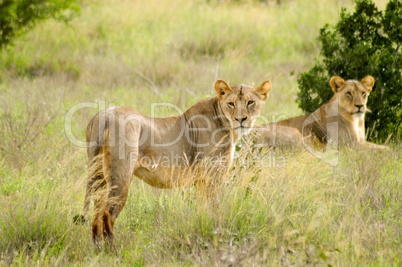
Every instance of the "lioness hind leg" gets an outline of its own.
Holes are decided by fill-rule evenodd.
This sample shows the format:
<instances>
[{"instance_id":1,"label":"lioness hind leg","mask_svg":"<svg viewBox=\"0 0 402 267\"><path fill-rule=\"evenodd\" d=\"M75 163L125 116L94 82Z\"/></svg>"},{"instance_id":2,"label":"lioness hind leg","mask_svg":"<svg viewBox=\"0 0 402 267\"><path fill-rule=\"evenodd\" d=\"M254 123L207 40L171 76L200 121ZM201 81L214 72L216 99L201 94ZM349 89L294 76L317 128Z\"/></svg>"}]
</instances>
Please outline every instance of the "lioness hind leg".
<instances>
[{"instance_id":1,"label":"lioness hind leg","mask_svg":"<svg viewBox=\"0 0 402 267\"><path fill-rule=\"evenodd\" d=\"M94 204L94 211L92 225L92 238L95 245L97 249L101 249L101 245L103 241L103 237L104 227L102 217L106 207L107 187L107 181L105 178L105 174L104 161L105 157L103 149L102 149L101 153L93 157L89 162L89 173L84 204L84 217L87 218L88 216L89 205L92 200Z\"/></svg>"},{"instance_id":2,"label":"lioness hind leg","mask_svg":"<svg viewBox=\"0 0 402 267\"><path fill-rule=\"evenodd\" d=\"M113 164L111 169L110 184L110 189L108 193L108 206L107 213L108 217L106 221L104 221L105 229L105 235L104 235L108 242L110 248L114 249L115 245L114 240L114 225L116 220L123 208L127 200L128 196L129 189L131 181L131 175L128 169L120 168L113 168Z\"/></svg>"},{"instance_id":3,"label":"lioness hind leg","mask_svg":"<svg viewBox=\"0 0 402 267\"><path fill-rule=\"evenodd\" d=\"M109 240L112 235L113 229L109 212L108 195L111 189L110 180L111 180L110 159L110 149L106 146L102 146L99 151L99 154L94 157L90 162L89 174L89 178L87 186L87 193L85 199L84 210L88 210L89 200L93 200L95 208L92 224L92 238L97 250L101 250L105 239Z\"/></svg>"},{"instance_id":4,"label":"lioness hind leg","mask_svg":"<svg viewBox=\"0 0 402 267\"><path fill-rule=\"evenodd\" d=\"M109 250L115 252L116 250L114 242L114 240L113 225L111 221L110 214L108 211L105 211L102 217L103 231L103 235L107 242L107 247L108 245Z\"/></svg>"},{"instance_id":5,"label":"lioness hind leg","mask_svg":"<svg viewBox=\"0 0 402 267\"><path fill-rule=\"evenodd\" d=\"M126 202L133 172L133 168L137 165L138 151L138 146L134 145L139 142L140 125L124 121L122 125L117 124L109 131L108 127L104 132L104 142L99 151L100 162L103 178L104 184L97 194L95 202L95 214L92 226L92 236L96 247L100 249L104 240L110 251L116 252L114 237L114 225L117 218L124 206ZM129 136L129 130L134 130ZM109 125L111 125L116 122L110 122Z\"/></svg>"},{"instance_id":6,"label":"lioness hind leg","mask_svg":"<svg viewBox=\"0 0 402 267\"><path fill-rule=\"evenodd\" d=\"M106 188L101 191L103 192L98 192L97 200L95 200L95 212L94 217L92 223L92 238L95 245L98 250L102 250L103 243L105 240L110 251L115 251L114 234L114 224L118 214L124 206L125 201L117 201L118 197L111 197L111 193L119 188L114 186L113 190L111 183L108 183Z\"/></svg>"},{"instance_id":7,"label":"lioness hind leg","mask_svg":"<svg viewBox=\"0 0 402 267\"><path fill-rule=\"evenodd\" d=\"M100 214L96 214L93 220L92 225L92 238L94 243L97 250L101 250L103 241L103 223L99 215Z\"/></svg>"},{"instance_id":8,"label":"lioness hind leg","mask_svg":"<svg viewBox=\"0 0 402 267\"><path fill-rule=\"evenodd\" d=\"M119 147L108 147L107 168L105 177L107 182L107 190L105 198L105 206L100 216L99 221L101 221L102 227L102 235L111 251L116 251L114 237L114 227L116 219L122 210L128 198L128 193L132 178L133 168L133 164L136 165L136 157L129 158L133 153L133 149L138 152L138 148L125 147L126 150L125 157L121 158L119 156ZM134 153L136 156L139 153Z\"/></svg>"},{"instance_id":9,"label":"lioness hind leg","mask_svg":"<svg viewBox=\"0 0 402 267\"><path fill-rule=\"evenodd\" d=\"M97 250L102 250L103 243L106 239L108 247L111 251L115 250L114 246L113 237L113 226L110 214L108 210L108 206L106 202L106 195L104 198L95 202L95 207L96 211L93 219L92 226L92 238L94 243Z\"/></svg>"}]
</instances>

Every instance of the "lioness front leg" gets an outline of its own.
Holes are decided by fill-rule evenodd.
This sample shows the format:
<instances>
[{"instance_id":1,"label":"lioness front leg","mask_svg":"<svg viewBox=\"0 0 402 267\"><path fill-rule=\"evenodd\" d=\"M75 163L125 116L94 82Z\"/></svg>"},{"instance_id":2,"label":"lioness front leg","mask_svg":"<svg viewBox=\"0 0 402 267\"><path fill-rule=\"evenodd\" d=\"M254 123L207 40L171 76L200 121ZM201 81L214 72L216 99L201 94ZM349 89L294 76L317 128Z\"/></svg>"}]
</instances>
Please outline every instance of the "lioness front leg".
<instances>
[{"instance_id":1,"label":"lioness front leg","mask_svg":"<svg viewBox=\"0 0 402 267\"><path fill-rule=\"evenodd\" d=\"M382 145L375 144L370 142L365 141L363 144L364 146L375 149L384 150L390 150L390 148L386 146Z\"/></svg>"}]
</instances>

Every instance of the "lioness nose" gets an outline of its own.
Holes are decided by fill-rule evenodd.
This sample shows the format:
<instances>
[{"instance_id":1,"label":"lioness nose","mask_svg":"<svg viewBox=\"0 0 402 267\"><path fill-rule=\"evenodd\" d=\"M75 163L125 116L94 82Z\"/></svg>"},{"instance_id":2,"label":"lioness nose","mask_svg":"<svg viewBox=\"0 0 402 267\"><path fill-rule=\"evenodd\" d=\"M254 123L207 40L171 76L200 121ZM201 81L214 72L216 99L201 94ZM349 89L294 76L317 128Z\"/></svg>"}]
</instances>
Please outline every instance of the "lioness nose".
<instances>
[{"instance_id":1,"label":"lioness nose","mask_svg":"<svg viewBox=\"0 0 402 267\"><path fill-rule=\"evenodd\" d=\"M247 117L242 117L244 118L235 118L235 120L239 122L240 123L241 123L247 119Z\"/></svg>"},{"instance_id":2,"label":"lioness nose","mask_svg":"<svg viewBox=\"0 0 402 267\"><path fill-rule=\"evenodd\" d=\"M364 106L362 105L354 105L359 109Z\"/></svg>"}]
</instances>

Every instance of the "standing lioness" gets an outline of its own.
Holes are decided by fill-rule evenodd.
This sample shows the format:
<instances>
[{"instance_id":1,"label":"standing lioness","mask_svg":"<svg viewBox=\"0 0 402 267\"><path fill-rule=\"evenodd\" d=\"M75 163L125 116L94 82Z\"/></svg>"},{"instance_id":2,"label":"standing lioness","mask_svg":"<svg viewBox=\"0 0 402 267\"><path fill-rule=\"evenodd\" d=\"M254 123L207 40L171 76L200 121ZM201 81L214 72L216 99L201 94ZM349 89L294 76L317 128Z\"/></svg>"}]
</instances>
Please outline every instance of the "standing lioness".
<instances>
[{"instance_id":1,"label":"standing lioness","mask_svg":"<svg viewBox=\"0 0 402 267\"><path fill-rule=\"evenodd\" d=\"M126 202L130 183L134 175L152 186L159 188L166 188L189 183L183 180L183 174L205 159L217 159L215 164L210 164L217 170L212 172L218 176L228 170L233 157L235 143L241 136L249 131L269 94L271 87L270 81L266 81L255 89L247 85L229 86L225 81L217 80L214 85L217 96L212 98L200 101L178 117L160 118L153 118L145 116L130 107L112 107L98 113L90 122L87 128L86 139L88 145L87 152L89 160L89 175L84 207L85 214L87 214L90 201L94 200L95 210L92 226L92 237L97 246L106 237L110 246L114 246L113 237L114 233L113 229L115 221Z\"/></svg>"}]
</instances>

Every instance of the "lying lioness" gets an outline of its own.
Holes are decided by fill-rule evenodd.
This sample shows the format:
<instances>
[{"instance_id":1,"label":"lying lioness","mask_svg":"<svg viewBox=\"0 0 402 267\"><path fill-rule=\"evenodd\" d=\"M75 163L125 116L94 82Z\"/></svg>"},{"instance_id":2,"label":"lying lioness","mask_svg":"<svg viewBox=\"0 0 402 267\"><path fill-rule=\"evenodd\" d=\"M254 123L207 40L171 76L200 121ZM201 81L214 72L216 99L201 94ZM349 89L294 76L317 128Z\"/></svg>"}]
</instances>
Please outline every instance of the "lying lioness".
<instances>
[{"instance_id":1,"label":"lying lioness","mask_svg":"<svg viewBox=\"0 0 402 267\"><path fill-rule=\"evenodd\" d=\"M387 147L371 143L366 141L364 119L367 108L366 106L368 97L374 85L375 81L373 77L368 75L360 81L354 80L345 80L338 76L331 77L330 85L334 93L334 95L327 104L322 105L319 109L310 114L291 118L277 122L277 126L284 126L296 128L301 134L303 138L312 137L317 143L326 144L331 141L340 145L361 145L373 148L387 149Z\"/></svg>"},{"instance_id":2,"label":"lying lioness","mask_svg":"<svg viewBox=\"0 0 402 267\"><path fill-rule=\"evenodd\" d=\"M225 164L210 164L217 170L212 172L217 176L227 171L233 158L235 143L243 134L248 133L268 96L271 89L271 81L265 81L256 89L246 85L230 86L224 81L218 80L213 84L217 95L212 98L200 101L178 117L160 118L147 117L130 107L112 107L98 113L89 123L86 131L87 151L89 162L89 174L83 213L87 214L91 199L95 204L95 210L92 226L92 234L93 240L98 247L105 238L110 246L114 248L113 231L115 221L125 204L133 174L150 185L159 188L167 188L187 184L189 181L182 181L183 177L182 173L196 166L205 159L211 159L216 158Z\"/></svg>"}]
</instances>

